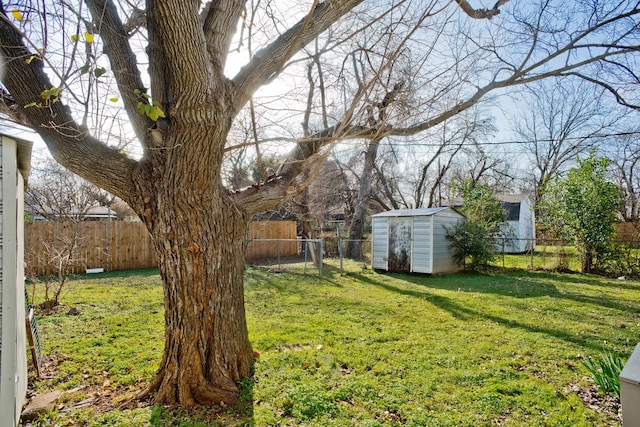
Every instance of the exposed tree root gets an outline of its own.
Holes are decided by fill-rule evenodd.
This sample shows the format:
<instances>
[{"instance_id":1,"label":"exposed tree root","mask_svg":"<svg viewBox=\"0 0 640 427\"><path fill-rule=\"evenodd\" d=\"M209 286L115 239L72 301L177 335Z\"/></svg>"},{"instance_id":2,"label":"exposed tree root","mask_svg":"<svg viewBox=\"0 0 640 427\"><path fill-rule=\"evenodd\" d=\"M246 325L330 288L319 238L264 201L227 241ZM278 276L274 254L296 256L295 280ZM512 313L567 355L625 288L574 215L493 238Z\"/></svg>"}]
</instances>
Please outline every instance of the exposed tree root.
<instances>
[{"instance_id":1,"label":"exposed tree root","mask_svg":"<svg viewBox=\"0 0 640 427\"><path fill-rule=\"evenodd\" d=\"M210 385L202 378L198 378L198 380L186 381L178 385L174 378L173 382L167 379L165 373L159 373L149 385L142 391L130 399L122 403L118 408L123 409L130 408L136 402L149 400L156 404L160 404L170 406L180 406L186 408L190 408L198 406L207 406L216 405L225 406L236 405L240 403L239 390L234 384L234 390L228 390Z\"/></svg>"}]
</instances>

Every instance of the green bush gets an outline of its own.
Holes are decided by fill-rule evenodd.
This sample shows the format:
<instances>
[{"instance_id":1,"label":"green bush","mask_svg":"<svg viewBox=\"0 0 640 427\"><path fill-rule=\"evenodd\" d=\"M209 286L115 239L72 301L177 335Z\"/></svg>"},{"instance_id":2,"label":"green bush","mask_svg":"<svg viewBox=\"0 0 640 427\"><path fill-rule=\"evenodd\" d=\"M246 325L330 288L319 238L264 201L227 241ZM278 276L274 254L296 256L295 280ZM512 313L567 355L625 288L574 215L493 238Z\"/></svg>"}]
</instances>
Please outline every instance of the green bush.
<instances>
[{"instance_id":1,"label":"green bush","mask_svg":"<svg viewBox=\"0 0 640 427\"><path fill-rule=\"evenodd\" d=\"M605 255L601 257L598 263L603 274L614 276L619 275L624 275L636 277L640 274L640 260L638 256L638 249L628 247L627 245L618 242L612 244L609 250Z\"/></svg>"},{"instance_id":2,"label":"green bush","mask_svg":"<svg viewBox=\"0 0 640 427\"><path fill-rule=\"evenodd\" d=\"M479 224L466 221L458 223L455 227L447 230L446 238L450 241L454 259L457 265L473 271L480 270L489 265L495 258L495 241L492 237L491 231Z\"/></svg>"},{"instance_id":3,"label":"green bush","mask_svg":"<svg viewBox=\"0 0 640 427\"><path fill-rule=\"evenodd\" d=\"M487 185L470 180L460 182L460 189L463 200L463 206L459 209L466 219L463 223L458 223L453 229L447 229L446 238L451 242L451 246L454 252L454 261L463 268L474 271L484 269L494 260L497 244L497 237L500 233L501 225L506 221L506 213L500 201L495 197L491 188Z\"/></svg>"}]
</instances>

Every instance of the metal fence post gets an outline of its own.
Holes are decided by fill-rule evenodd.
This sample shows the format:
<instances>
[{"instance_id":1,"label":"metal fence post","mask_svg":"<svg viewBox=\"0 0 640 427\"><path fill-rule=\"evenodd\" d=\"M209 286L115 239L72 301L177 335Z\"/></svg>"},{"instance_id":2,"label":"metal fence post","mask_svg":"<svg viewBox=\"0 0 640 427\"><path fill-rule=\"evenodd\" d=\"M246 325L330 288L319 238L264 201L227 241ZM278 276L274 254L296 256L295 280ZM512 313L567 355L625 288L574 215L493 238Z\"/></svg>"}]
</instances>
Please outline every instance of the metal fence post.
<instances>
[{"instance_id":1,"label":"metal fence post","mask_svg":"<svg viewBox=\"0 0 640 427\"><path fill-rule=\"evenodd\" d=\"M323 263L323 256L324 252L323 249L324 243L323 239L320 239L319 242L319 252L318 256L319 264L318 269L319 267L319 276L322 277Z\"/></svg>"},{"instance_id":2,"label":"metal fence post","mask_svg":"<svg viewBox=\"0 0 640 427\"><path fill-rule=\"evenodd\" d=\"M530 267L533 271L534 267L534 261L535 243L535 239L531 239L534 240L530 242L530 248L529 248L531 255L531 265Z\"/></svg>"},{"instance_id":3,"label":"metal fence post","mask_svg":"<svg viewBox=\"0 0 640 427\"><path fill-rule=\"evenodd\" d=\"M303 274L306 274L307 264L308 245L308 241L307 239L303 239L302 241L304 244L304 265Z\"/></svg>"},{"instance_id":4,"label":"metal fence post","mask_svg":"<svg viewBox=\"0 0 640 427\"><path fill-rule=\"evenodd\" d=\"M280 254L280 241L279 239L276 241L277 253L278 269L282 269L281 265Z\"/></svg>"},{"instance_id":5,"label":"metal fence post","mask_svg":"<svg viewBox=\"0 0 640 427\"><path fill-rule=\"evenodd\" d=\"M338 249L340 264L340 273L343 274L344 274L343 265L343 254L342 243L342 239L338 238Z\"/></svg>"}]
</instances>

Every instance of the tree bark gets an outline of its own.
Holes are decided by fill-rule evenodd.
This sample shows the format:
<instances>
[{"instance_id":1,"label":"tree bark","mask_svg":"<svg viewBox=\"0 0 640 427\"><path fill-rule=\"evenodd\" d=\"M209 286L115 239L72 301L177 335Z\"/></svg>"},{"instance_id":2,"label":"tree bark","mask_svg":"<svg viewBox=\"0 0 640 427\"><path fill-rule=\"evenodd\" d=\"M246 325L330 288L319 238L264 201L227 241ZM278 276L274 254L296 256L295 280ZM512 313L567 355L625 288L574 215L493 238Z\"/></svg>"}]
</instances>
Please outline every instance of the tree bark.
<instances>
[{"instance_id":1,"label":"tree bark","mask_svg":"<svg viewBox=\"0 0 640 427\"><path fill-rule=\"evenodd\" d=\"M361 177L357 204L352 221L346 253L346 257L352 259L361 259L363 255L362 247L362 243L365 221L368 214L368 208L371 190L371 181L377 155L379 144L379 140L370 140L365 156L365 162L363 172Z\"/></svg>"},{"instance_id":2,"label":"tree bark","mask_svg":"<svg viewBox=\"0 0 640 427\"><path fill-rule=\"evenodd\" d=\"M225 194L202 197L202 192L183 190L178 193L167 191L158 198L167 204L150 223L157 253L164 289L165 319L165 342L163 358L156 377L146 392L155 394L155 403L190 406L225 403L230 404L239 403L238 381L249 375L254 356L248 337L244 306L243 287L244 241L247 222L245 216ZM203 207L195 211L192 206Z\"/></svg>"}]
</instances>

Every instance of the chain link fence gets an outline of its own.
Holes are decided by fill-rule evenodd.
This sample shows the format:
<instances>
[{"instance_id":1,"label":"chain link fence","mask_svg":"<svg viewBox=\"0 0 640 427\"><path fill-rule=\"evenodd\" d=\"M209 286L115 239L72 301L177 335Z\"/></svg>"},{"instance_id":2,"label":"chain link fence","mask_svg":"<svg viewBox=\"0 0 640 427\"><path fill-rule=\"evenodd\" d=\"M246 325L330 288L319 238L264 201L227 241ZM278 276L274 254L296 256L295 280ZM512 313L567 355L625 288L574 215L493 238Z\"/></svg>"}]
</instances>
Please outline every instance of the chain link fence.
<instances>
[{"instance_id":1,"label":"chain link fence","mask_svg":"<svg viewBox=\"0 0 640 427\"><path fill-rule=\"evenodd\" d=\"M574 246L567 244L563 239L539 238L537 239L516 239L498 240L496 251L497 256L494 262L495 265L507 268L525 268L533 270L582 271L583 254L579 253ZM640 275L640 237L636 235L632 239L630 235L612 242L611 250L598 260L598 271L615 275ZM508 251L509 247L521 247L528 249L521 252Z\"/></svg>"},{"instance_id":2,"label":"chain link fence","mask_svg":"<svg viewBox=\"0 0 640 427\"><path fill-rule=\"evenodd\" d=\"M259 258L246 260L247 265L259 267L266 267L272 272L281 272L286 271L304 274L311 273L322 275L324 259L324 241L321 239L265 239L255 238L247 241L247 244L251 243L254 248L263 249L259 252L271 254L268 256L262 256Z\"/></svg>"},{"instance_id":3,"label":"chain link fence","mask_svg":"<svg viewBox=\"0 0 640 427\"><path fill-rule=\"evenodd\" d=\"M273 272L295 272L303 274L315 274L322 275L324 260L329 259L336 260L342 274L345 261L355 262L369 268L371 260L371 240L367 239L356 240L342 239L335 237L322 239L263 239L257 238L248 240L254 248L258 248L259 253L269 253L271 256L263 256L253 259L247 259L246 265L267 268Z\"/></svg>"},{"instance_id":4,"label":"chain link fence","mask_svg":"<svg viewBox=\"0 0 640 427\"><path fill-rule=\"evenodd\" d=\"M365 268L371 268L371 259L372 243L370 239L352 240L335 237L329 237L322 239L250 239L253 246L264 246L262 253L269 252L270 256L247 260L247 265L265 267L274 272L294 272L302 274L315 274L322 275L324 262L328 259L335 260L332 264L338 265L341 273L345 272L345 263L356 263ZM510 238L504 240L498 239L496 247L496 255L493 265L505 268L520 268L534 270L567 271L581 272L583 258L573 246L568 245L561 239L540 238L536 239L520 239ZM614 275L640 276L640 238L636 239L625 238L614 241L615 253L611 252L606 260L599 260L598 268L603 272ZM516 248L527 248L518 252Z\"/></svg>"}]
</instances>

